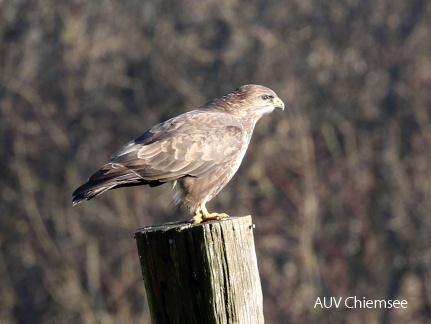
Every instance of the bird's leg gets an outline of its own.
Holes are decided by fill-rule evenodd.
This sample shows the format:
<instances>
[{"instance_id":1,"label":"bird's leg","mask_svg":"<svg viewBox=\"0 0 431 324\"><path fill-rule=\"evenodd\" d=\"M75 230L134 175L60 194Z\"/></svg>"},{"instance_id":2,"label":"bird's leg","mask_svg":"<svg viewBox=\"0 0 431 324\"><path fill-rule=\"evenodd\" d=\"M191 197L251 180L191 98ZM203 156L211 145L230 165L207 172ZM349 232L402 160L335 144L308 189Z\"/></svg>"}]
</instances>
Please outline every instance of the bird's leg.
<instances>
[{"instance_id":1,"label":"bird's leg","mask_svg":"<svg viewBox=\"0 0 431 324\"><path fill-rule=\"evenodd\" d=\"M200 204L200 208L202 215L202 222L213 220L220 220L220 219L229 217L230 216L225 213L209 213L207 209L206 210L205 202L204 202Z\"/></svg>"},{"instance_id":2,"label":"bird's leg","mask_svg":"<svg viewBox=\"0 0 431 324\"><path fill-rule=\"evenodd\" d=\"M205 205L205 201L201 202L198 207L195 211L195 214L190 221L193 224L198 224L206 221L215 220L220 220L220 219L229 217L229 215L224 213L209 213Z\"/></svg>"},{"instance_id":3,"label":"bird's leg","mask_svg":"<svg viewBox=\"0 0 431 324\"><path fill-rule=\"evenodd\" d=\"M199 207L196 211L195 215L190 220L190 222L193 224L197 224L202 222L203 221L202 214L200 210L200 209Z\"/></svg>"}]
</instances>

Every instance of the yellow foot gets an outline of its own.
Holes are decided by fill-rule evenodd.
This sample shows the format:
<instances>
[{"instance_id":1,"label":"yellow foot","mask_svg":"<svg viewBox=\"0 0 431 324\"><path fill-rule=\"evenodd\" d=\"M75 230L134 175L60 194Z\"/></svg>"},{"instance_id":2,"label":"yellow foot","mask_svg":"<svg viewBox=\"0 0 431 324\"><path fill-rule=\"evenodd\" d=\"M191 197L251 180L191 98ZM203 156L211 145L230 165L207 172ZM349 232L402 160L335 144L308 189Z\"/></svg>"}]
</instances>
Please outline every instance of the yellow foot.
<instances>
[{"instance_id":1,"label":"yellow foot","mask_svg":"<svg viewBox=\"0 0 431 324\"><path fill-rule=\"evenodd\" d=\"M208 214L203 216L202 218L202 222L213 220L222 220L220 219L225 218L229 217L229 215L225 213L210 213Z\"/></svg>"},{"instance_id":2,"label":"yellow foot","mask_svg":"<svg viewBox=\"0 0 431 324\"><path fill-rule=\"evenodd\" d=\"M191 223L194 224L198 224L202 222L203 221L202 214L200 213L196 213L190 220Z\"/></svg>"},{"instance_id":3,"label":"yellow foot","mask_svg":"<svg viewBox=\"0 0 431 324\"><path fill-rule=\"evenodd\" d=\"M191 224L197 224L208 221L215 220L222 220L220 219L225 218L229 217L229 215L225 213L209 213L202 215L201 213L197 213L190 221L193 223Z\"/></svg>"}]
</instances>

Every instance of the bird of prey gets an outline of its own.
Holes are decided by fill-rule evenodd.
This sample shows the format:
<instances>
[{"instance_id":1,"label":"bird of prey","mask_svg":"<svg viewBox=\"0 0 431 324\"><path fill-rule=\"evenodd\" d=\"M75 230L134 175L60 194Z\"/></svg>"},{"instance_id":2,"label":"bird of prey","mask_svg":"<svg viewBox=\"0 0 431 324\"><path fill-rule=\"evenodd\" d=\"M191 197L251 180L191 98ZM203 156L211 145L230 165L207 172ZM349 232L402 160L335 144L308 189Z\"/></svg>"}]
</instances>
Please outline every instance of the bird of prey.
<instances>
[{"instance_id":1,"label":"bird of prey","mask_svg":"<svg viewBox=\"0 0 431 324\"><path fill-rule=\"evenodd\" d=\"M195 110L185 113L154 126L127 144L112 156L110 161L73 192L73 204L90 199L111 189L130 186L145 185L153 187L172 181L174 192L174 200L177 205L184 204L194 215L190 222L195 223L228 217L226 213L209 213L205 206L231 179L238 169L246 152L256 123L263 115L270 113L276 108L284 109L284 102L270 89L264 86L251 84L242 86L219 98L212 100Z\"/></svg>"}]
</instances>

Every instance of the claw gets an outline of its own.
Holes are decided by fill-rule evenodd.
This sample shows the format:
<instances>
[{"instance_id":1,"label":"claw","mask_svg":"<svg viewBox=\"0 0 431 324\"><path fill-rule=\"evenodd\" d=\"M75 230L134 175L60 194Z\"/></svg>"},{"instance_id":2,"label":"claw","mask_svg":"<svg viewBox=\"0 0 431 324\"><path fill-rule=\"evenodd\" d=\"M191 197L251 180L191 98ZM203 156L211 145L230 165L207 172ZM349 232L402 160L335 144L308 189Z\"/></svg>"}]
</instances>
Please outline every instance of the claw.
<instances>
[{"instance_id":1,"label":"claw","mask_svg":"<svg viewBox=\"0 0 431 324\"><path fill-rule=\"evenodd\" d=\"M224 213L210 213L202 217L202 221L219 220L223 219L221 218L226 218L230 216Z\"/></svg>"},{"instance_id":2,"label":"claw","mask_svg":"<svg viewBox=\"0 0 431 324\"><path fill-rule=\"evenodd\" d=\"M205 202L204 202L199 205L199 206L196 212L196 213L191 220L190 220L192 224L197 224L208 221L215 220L222 220L220 219L229 217L229 215L225 213L209 213L205 206Z\"/></svg>"},{"instance_id":3,"label":"claw","mask_svg":"<svg viewBox=\"0 0 431 324\"><path fill-rule=\"evenodd\" d=\"M202 213L198 212L190 219L190 222L193 224L198 224L202 222L203 220Z\"/></svg>"}]
</instances>

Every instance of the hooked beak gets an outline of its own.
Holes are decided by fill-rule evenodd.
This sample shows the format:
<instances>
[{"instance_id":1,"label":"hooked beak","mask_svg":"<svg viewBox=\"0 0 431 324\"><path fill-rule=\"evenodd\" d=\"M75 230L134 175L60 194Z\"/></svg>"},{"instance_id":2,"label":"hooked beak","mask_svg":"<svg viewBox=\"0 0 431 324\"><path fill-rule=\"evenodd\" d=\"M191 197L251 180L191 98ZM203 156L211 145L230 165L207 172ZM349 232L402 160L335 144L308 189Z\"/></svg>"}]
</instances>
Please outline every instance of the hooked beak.
<instances>
[{"instance_id":1,"label":"hooked beak","mask_svg":"<svg viewBox=\"0 0 431 324\"><path fill-rule=\"evenodd\" d=\"M275 108L279 108L283 110L284 111L285 106L284 102L279 98L277 97L273 99L273 104Z\"/></svg>"}]
</instances>

